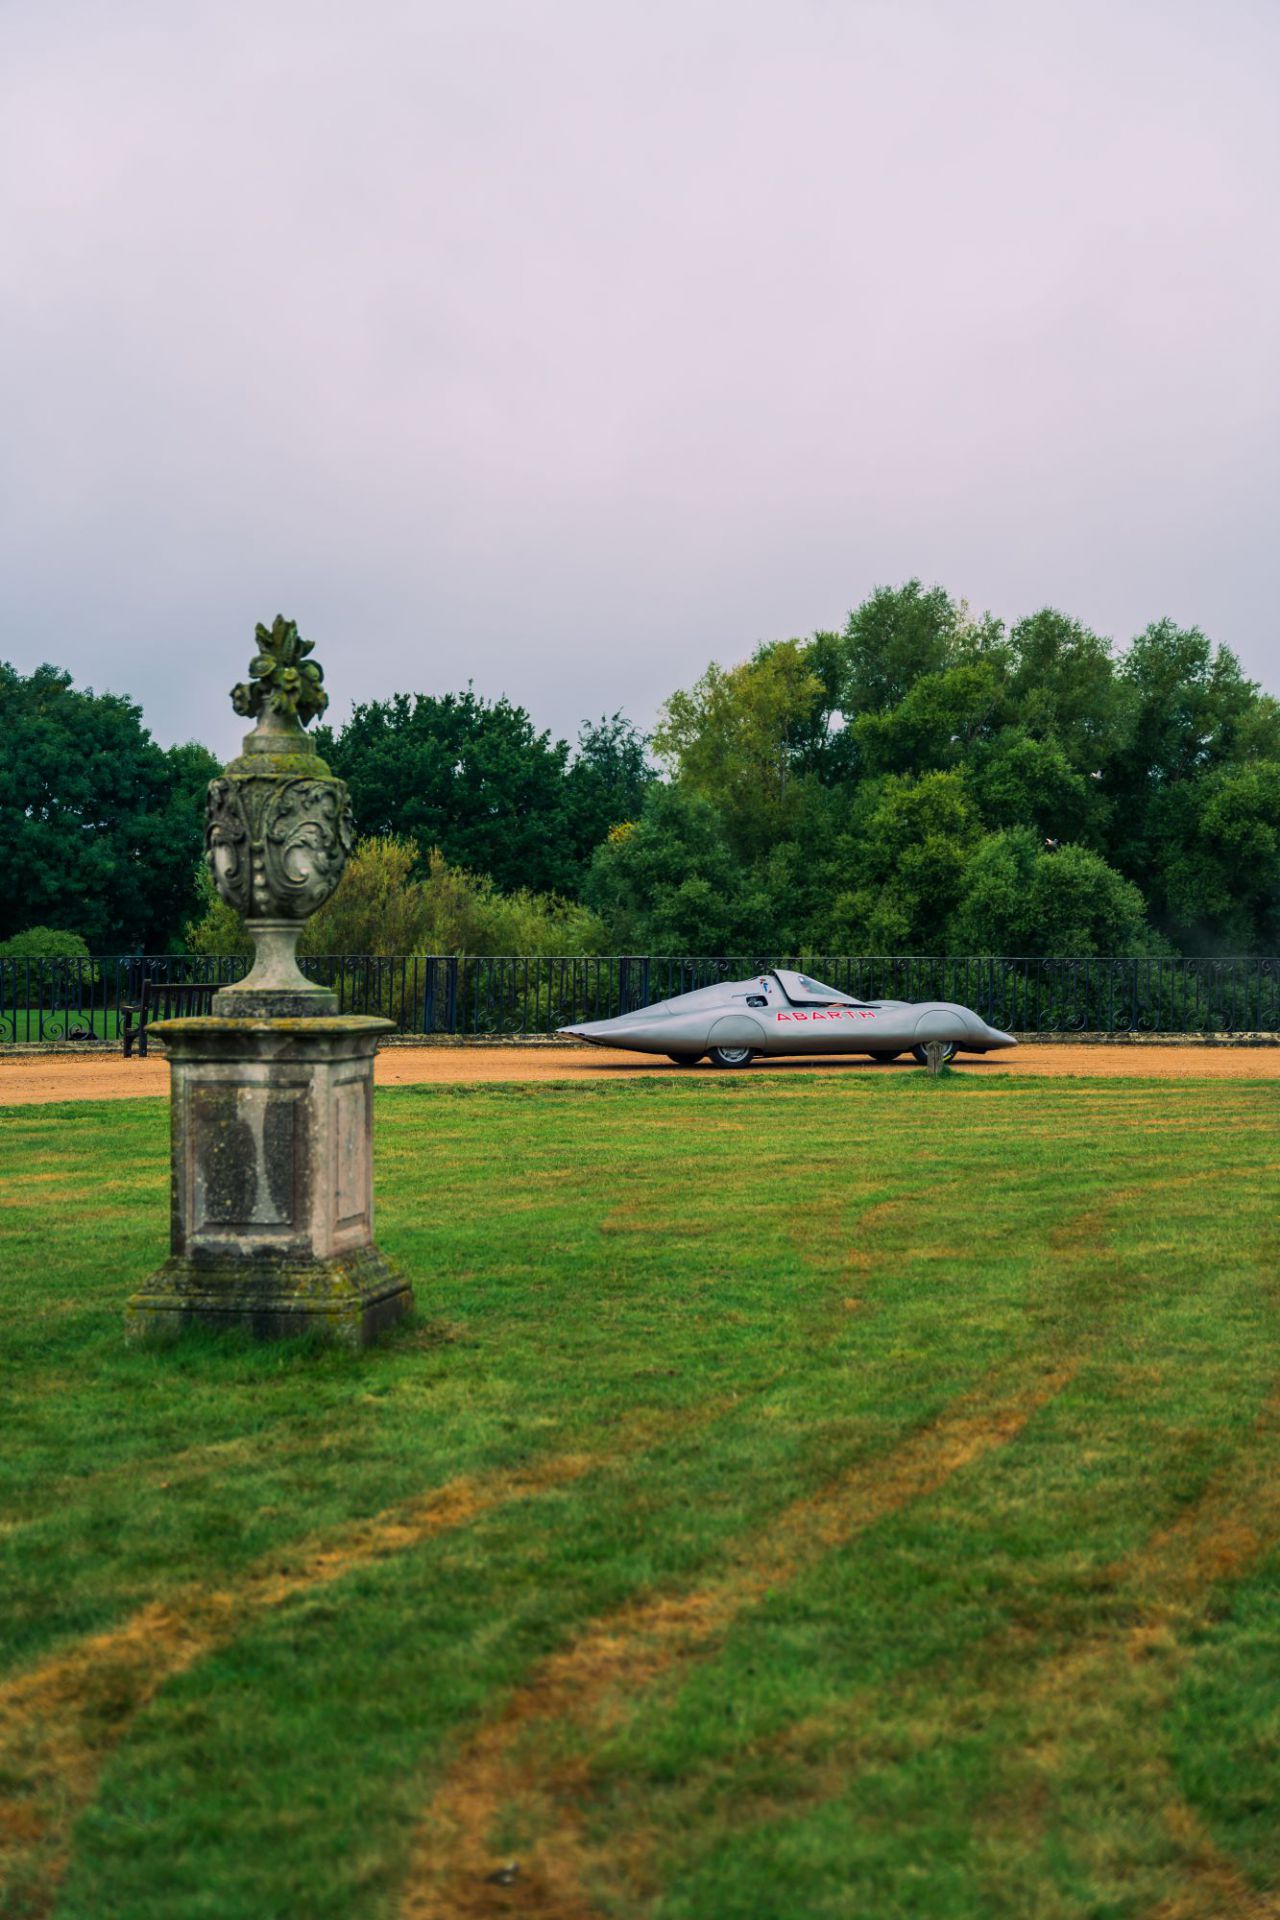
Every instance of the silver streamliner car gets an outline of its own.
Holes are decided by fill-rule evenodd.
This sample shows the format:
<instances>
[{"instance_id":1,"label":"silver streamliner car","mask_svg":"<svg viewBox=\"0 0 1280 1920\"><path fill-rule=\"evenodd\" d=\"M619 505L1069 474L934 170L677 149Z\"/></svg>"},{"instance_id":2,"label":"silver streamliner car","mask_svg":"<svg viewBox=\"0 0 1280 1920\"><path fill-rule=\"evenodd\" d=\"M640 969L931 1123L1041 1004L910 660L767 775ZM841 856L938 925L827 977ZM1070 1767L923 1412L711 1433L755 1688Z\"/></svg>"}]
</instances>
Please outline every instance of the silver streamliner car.
<instances>
[{"instance_id":1,"label":"silver streamliner car","mask_svg":"<svg viewBox=\"0 0 1280 1920\"><path fill-rule=\"evenodd\" d=\"M618 1017L559 1029L562 1034L598 1045L669 1057L678 1064L693 1066L705 1058L720 1068L744 1067L756 1055L859 1054L887 1062L908 1051L924 1064L927 1046L937 1043L949 1058L957 1052L983 1053L1016 1045L1015 1040L968 1009L951 1002L861 1001L792 970L776 969L745 980L722 983L679 995Z\"/></svg>"}]
</instances>

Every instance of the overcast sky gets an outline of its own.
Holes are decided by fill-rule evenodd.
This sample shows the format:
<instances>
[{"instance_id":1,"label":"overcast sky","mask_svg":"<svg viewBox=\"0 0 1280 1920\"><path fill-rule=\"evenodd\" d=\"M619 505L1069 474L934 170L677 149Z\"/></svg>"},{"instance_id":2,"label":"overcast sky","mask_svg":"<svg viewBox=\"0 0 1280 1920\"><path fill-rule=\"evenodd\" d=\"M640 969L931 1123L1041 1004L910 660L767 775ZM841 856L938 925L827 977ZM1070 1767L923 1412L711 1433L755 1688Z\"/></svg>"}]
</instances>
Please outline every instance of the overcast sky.
<instances>
[{"instance_id":1,"label":"overcast sky","mask_svg":"<svg viewBox=\"0 0 1280 1920\"><path fill-rule=\"evenodd\" d=\"M65 664L81 682L134 695L161 741L194 736L227 753L240 733L225 691L247 668L254 622L285 611L318 643L335 708L400 689L505 691L558 733L618 706L646 725L667 692L764 640L838 624L873 585L919 575L1009 619L1053 603L1122 640L1161 614L1202 626L1279 692L1280 6L1270 0L536 0L156 0L0 0L0 659Z\"/></svg>"}]
</instances>

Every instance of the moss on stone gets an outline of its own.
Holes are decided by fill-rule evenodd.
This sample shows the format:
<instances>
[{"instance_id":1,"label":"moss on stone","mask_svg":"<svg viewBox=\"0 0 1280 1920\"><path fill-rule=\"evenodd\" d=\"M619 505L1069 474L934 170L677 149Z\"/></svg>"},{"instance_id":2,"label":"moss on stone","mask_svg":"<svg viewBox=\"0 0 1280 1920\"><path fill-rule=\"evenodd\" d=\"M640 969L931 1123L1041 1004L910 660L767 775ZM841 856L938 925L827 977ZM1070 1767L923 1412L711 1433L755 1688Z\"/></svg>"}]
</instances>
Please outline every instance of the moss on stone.
<instances>
[{"instance_id":1,"label":"moss on stone","mask_svg":"<svg viewBox=\"0 0 1280 1920\"><path fill-rule=\"evenodd\" d=\"M300 1259L260 1253L246 1261L173 1255L126 1304L125 1337L133 1342L170 1340L192 1325L244 1327L262 1339L312 1334L354 1348L362 1347L413 1309L413 1295L407 1279L374 1245L323 1259Z\"/></svg>"}]
</instances>

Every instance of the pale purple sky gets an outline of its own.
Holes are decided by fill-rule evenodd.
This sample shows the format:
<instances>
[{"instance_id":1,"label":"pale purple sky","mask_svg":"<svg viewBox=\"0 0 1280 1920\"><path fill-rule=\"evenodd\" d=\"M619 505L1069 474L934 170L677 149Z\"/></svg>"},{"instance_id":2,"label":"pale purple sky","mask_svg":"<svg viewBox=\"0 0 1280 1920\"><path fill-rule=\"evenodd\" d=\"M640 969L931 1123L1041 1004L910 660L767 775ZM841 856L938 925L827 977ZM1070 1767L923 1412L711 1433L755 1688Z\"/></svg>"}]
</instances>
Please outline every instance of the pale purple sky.
<instances>
[{"instance_id":1,"label":"pale purple sky","mask_svg":"<svg viewBox=\"0 0 1280 1920\"><path fill-rule=\"evenodd\" d=\"M1280 6L1269 0L531 0L0 0L0 658L66 664L80 681L134 695L161 741L197 735L225 753L241 732L225 696L248 662L254 621L284 610L318 643L339 719L352 701L401 689L506 691L559 733L619 705L644 725L668 691L763 640L837 624L873 586L917 574L1007 618L1055 603L1121 640L1161 614L1202 626L1279 691Z\"/></svg>"}]
</instances>

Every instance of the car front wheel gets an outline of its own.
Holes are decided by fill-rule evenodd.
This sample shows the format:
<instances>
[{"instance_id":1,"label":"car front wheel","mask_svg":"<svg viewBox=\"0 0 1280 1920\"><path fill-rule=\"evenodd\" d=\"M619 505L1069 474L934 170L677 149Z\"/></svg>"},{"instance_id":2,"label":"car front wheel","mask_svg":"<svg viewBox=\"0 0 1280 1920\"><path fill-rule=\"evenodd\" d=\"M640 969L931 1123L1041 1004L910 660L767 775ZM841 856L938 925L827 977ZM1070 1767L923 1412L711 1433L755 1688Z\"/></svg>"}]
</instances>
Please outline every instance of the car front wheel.
<instances>
[{"instance_id":1,"label":"car front wheel","mask_svg":"<svg viewBox=\"0 0 1280 1920\"><path fill-rule=\"evenodd\" d=\"M921 1065L925 1067L928 1063L928 1057L925 1045L918 1045L911 1048L912 1057ZM954 1058L958 1050L956 1043L947 1043L943 1046L942 1057L942 1064L947 1064Z\"/></svg>"},{"instance_id":2,"label":"car front wheel","mask_svg":"<svg viewBox=\"0 0 1280 1920\"><path fill-rule=\"evenodd\" d=\"M672 1063L680 1067L691 1068L697 1066L702 1058L700 1054L686 1053L672 1053L667 1056Z\"/></svg>"},{"instance_id":3,"label":"car front wheel","mask_svg":"<svg viewBox=\"0 0 1280 1920\"><path fill-rule=\"evenodd\" d=\"M753 1050L748 1047L725 1047L713 1046L709 1051L709 1058L714 1067L721 1068L741 1068L749 1065L753 1057Z\"/></svg>"},{"instance_id":4,"label":"car front wheel","mask_svg":"<svg viewBox=\"0 0 1280 1920\"><path fill-rule=\"evenodd\" d=\"M876 1063L889 1063L900 1057L900 1051L878 1050L872 1052L869 1057Z\"/></svg>"}]
</instances>

